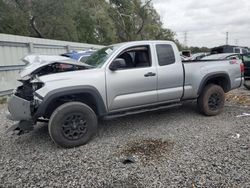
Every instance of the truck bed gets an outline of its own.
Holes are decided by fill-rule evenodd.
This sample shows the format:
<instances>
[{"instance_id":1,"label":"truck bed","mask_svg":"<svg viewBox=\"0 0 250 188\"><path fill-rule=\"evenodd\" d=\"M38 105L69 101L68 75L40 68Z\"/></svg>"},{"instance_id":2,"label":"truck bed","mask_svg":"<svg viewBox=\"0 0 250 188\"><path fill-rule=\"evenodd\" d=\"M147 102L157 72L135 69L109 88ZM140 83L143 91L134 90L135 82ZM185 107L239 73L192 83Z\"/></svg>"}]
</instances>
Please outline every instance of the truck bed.
<instances>
[{"instance_id":1,"label":"truck bed","mask_svg":"<svg viewBox=\"0 0 250 188\"><path fill-rule=\"evenodd\" d=\"M242 76L240 68L241 60L192 60L190 61L182 61L184 69L185 74L184 87L184 92L183 99L187 99L194 98L198 96L199 87L200 87L202 82L206 80L211 75L219 77L222 75L226 75L229 77L230 81L230 89L235 89L233 88L241 87L240 86L242 82Z\"/></svg>"}]
</instances>

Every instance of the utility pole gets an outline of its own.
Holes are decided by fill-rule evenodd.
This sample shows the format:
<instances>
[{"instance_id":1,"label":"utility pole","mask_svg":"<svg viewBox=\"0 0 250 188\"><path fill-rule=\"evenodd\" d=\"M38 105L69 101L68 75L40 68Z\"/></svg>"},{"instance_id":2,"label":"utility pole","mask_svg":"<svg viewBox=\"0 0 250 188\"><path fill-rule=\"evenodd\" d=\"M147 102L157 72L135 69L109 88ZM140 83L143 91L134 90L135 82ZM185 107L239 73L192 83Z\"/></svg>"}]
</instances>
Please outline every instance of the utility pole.
<instances>
[{"instance_id":1,"label":"utility pole","mask_svg":"<svg viewBox=\"0 0 250 188\"><path fill-rule=\"evenodd\" d=\"M229 32L226 32L226 45L228 45L229 36Z\"/></svg>"},{"instance_id":2,"label":"utility pole","mask_svg":"<svg viewBox=\"0 0 250 188\"><path fill-rule=\"evenodd\" d=\"M184 34L184 44L186 48L187 46L187 31L185 31Z\"/></svg>"},{"instance_id":3,"label":"utility pole","mask_svg":"<svg viewBox=\"0 0 250 188\"><path fill-rule=\"evenodd\" d=\"M238 46L239 40L237 39L235 39L235 45Z\"/></svg>"}]
</instances>

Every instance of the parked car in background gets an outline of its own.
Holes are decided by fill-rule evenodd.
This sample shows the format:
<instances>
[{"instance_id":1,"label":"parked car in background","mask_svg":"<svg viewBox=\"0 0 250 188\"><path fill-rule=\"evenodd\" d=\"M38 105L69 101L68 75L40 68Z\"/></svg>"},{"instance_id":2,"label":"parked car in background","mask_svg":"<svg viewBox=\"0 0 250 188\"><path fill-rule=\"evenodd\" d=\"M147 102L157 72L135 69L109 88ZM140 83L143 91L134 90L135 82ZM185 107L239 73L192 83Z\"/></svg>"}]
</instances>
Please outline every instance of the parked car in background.
<instances>
[{"instance_id":1,"label":"parked car in background","mask_svg":"<svg viewBox=\"0 0 250 188\"><path fill-rule=\"evenodd\" d=\"M190 60L199 60L208 55L207 53L203 52L199 53L196 53L191 56Z\"/></svg>"},{"instance_id":2,"label":"parked car in background","mask_svg":"<svg viewBox=\"0 0 250 188\"><path fill-rule=\"evenodd\" d=\"M180 56L182 61L186 61L190 60L190 58L186 56L183 56L181 53Z\"/></svg>"},{"instance_id":3,"label":"parked car in background","mask_svg":"<svg viewBox=\"0 0 250 188\"><path fill-rule=\"evenodd\" d=\"M182 50L181 53L181 55L187 57L191 57L192 55L191 51L189 50Z\"/></svg>"},{"instance_id":4,"label":"parked car in background","mask_svg":"<svg viewBox=\"0 0 250 188\"><path fill-rule=\"evenodd\" d=\"M243 55L243 61L245 68L245 77L250 78L250 53Z\"/></svg>"},{"instance_id":5,"label":"parked car in background","mask_svg":"<svg viewBox=\"0 0 250 188\"><path fill-rule=\"evenodd\" d=\"M218 54L214 54L206 56L200 59L205 60L214 60L218 59L223 60L223 59L232 60L238 60L242 59L242 56L240 54L236 53L222 53Z\"/></svg>"},{"instance_id":6,"label":"parked car in background","mask_svg":"<svg viewBox=\"0 0 250 188\"><path fill-rule=\"evenodd\" d=\"M245 48L240 47L236 47L232 50L234 50L234 53L246 54L249 53L249 50Z\"/></svg>"},{"instance_id":7,"label":"parked car in background","mask_svg":"<svg viewBox=\"0 0 250 188\"><path fill-rule=\"evenodd\" d=\"M69 53L61 54L61 56L68 57L72 59L74 59L78 61L79 62L85 62L86 59L97 50L89 49L88 50L82 51L77 52L75 51Z\"/></svg>"},{"instance_id":8,"label":"parked car in background","mask_svg":"<svg viewBox=\"0 0 250 188\"><path fill-rule=\"evenodd\" d=\"M221 46L215 47L211 49L211 54L227 53L233 53L244 54L249 53L249 49L247 47L243 47L230 45L225 45Z\"/></svg>"},{"instance_id":9,"label":"parked car in background","mask_svg":"<svg viewBox=\"0 0 250 188\"><path fill-rule=\"evenodd\" d=\"M244 85L246 88L250 90L250 53L246 54L245 54L241 57L243 57L244 69L244 76L245 80Z\"/></svg>"}]
</instances>

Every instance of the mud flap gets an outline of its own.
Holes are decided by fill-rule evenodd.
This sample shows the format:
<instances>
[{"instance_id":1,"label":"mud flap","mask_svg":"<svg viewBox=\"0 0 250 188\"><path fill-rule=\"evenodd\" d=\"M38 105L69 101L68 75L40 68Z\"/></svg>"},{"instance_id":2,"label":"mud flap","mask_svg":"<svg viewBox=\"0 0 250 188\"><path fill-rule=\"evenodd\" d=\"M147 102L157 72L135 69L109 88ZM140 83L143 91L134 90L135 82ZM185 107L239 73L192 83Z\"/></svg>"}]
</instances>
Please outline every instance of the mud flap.
<instances>
[{"instance_id":1,"label":"mud flap","mask_svg":"<svg viewBox=\"0 0 250 188\"><path fill-rule=\"evenodd\" d=\"M33 130L34 129L33 122L34 121L29 121L21 120L21 121L11 126L6 132L6 133L13 132L17 134L17 135L21 135L29 132Z\"/></svg>"}]
</instances>

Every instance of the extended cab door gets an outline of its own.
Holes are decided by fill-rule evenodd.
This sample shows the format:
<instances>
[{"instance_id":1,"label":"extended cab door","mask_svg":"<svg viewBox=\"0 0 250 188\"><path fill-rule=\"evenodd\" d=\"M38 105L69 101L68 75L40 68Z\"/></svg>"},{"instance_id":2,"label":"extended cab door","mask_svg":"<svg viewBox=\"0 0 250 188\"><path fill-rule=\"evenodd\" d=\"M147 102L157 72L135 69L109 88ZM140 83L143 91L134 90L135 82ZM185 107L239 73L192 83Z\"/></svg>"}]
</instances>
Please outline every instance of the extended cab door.
<instances>
[{"instance_id":1,"label":"extended cab door","mask_svg":"<svg viewBox=\"0 0 250 188\"><path fill-rule=\"evenodd\" d=\"M108 110L112 111L125 109L153 103L157 102L157 93L156 89L157 85L157 80L156 67L152 60L151 48L150 45L144 45L140 46L136 46L130 47L122 51L115 59L120 58L125 59L125 65L114 71L110 70L109 66L106 70L106 80L107 94L107 98Z\"/></svg>"},{"instance_id":2,"label":"extended cab door","mask_svg":"<svg viewBox=\"0 0 250 188\"><path fill-rule=\"evenodd\" d=\"M155 45L156 56L158 64L157 68L158 76L158 84L157 88L158 92L158 100L159 102L170 101L179 101L183 94L184 75L184 71L177 47L174 45L162 43L161 45L160 43Z\"/></svg>"}]
</instances>

